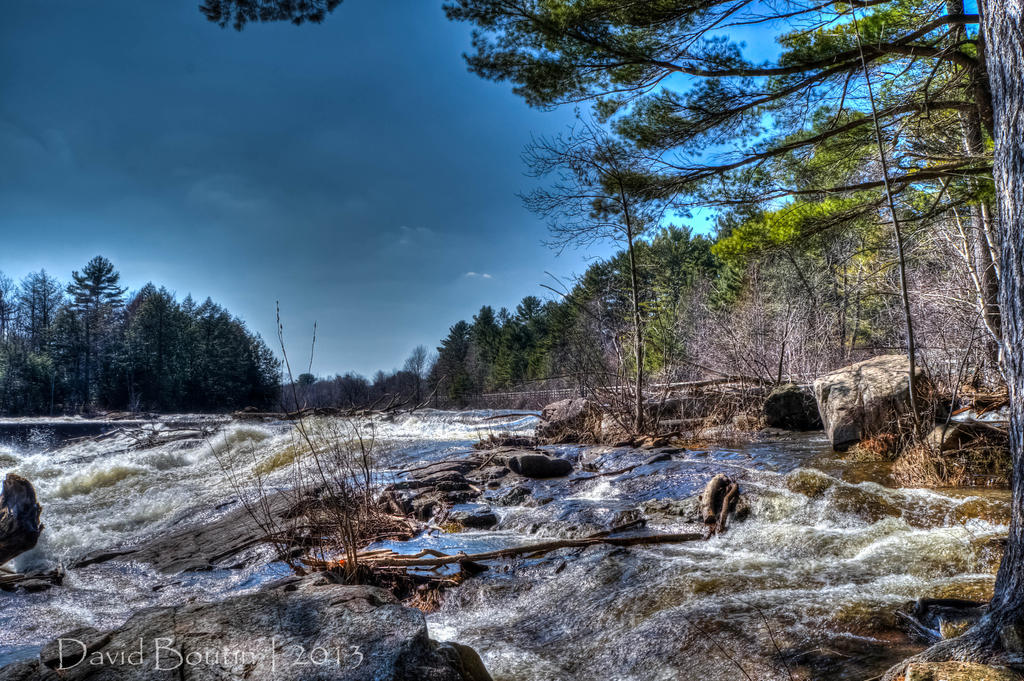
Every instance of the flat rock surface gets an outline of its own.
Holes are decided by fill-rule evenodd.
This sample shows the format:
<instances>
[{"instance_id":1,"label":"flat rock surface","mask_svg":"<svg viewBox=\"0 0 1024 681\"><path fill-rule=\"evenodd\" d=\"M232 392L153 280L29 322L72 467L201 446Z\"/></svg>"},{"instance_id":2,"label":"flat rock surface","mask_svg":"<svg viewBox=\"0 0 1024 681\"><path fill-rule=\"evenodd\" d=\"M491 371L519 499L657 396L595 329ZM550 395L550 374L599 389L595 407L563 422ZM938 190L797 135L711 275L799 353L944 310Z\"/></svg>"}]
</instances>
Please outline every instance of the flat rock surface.
<instances>
[{"instance_id":1,"label":"flat rock surface","mask_svg":"<svg viewBox=\"0 0 1024 681\"><path fill-rule=\"evenodd\" d=\"M266 533L247 508L241 505L221 517L206 523L199 523L161 535L130 548L108 548L88 554L74 563L75 568L112 560L147 563L166 575L186 572L238 567L245 563L244 554L264 545ZM269 509L278 527L287 527L293 500L282 495L269 498Z\"/></svg>"},{"instance_id":2,"label":"flat rock surface","mask_svg":"<svg viewBox=\"0 0 1024 681\"><path fill-rule=\"evenodd\" d=\"M324 573L305 578L290 578L259 592L212 603L197 603L141 610L116 631L106 633L88 628L71 631L44 647L38 659L19 662L0 669L1 681L85 680L196 681L344 679L348 681L491 681L474 650L455 644L437 644L428 637L425 619L421 611L400 605L390 593L377 587L337 585Z\"/></svg>"}]
</instances>

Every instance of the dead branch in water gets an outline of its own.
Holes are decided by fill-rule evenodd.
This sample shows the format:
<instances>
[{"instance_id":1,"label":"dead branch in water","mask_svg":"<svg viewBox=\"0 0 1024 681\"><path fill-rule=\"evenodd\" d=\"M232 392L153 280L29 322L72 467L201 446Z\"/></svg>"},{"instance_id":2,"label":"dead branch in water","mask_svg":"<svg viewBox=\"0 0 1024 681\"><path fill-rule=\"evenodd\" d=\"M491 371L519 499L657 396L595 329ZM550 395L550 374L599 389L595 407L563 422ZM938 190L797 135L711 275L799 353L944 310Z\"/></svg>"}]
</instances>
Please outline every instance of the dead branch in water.
<instances>
[{"instance_id":1,"label":"dead branch in water","mask_svg":"<svg viewBox=\"0 0 1024 681\"><path fill-rule=\"evenodd\" d=\"M32 593L44 591L53 586L59 586L63 583L64 572L61 568L50 571L34 571L26 573L12 573L0 575L0 591L8 592L21 591Z\"/></svg>"},{"instance_id":2,"label":"dead branch in water","mask_svg":"<svg viewBox=\"0 0 1024 681\"><path fill-rule=\"evenodd\" d=\"M404 555L379 551L359 553L360 563L374 568L381 567L408 567L435 568L467 561L473 563L523 556L537 557L559 549L585 547L600 544L625 547L631 546L678 543L703 540L705 535L698 533L676 533L625 537L591 536L582 538L558 540L525 545L474 554L461 553L450 555L428 549L413 555ZM323 565L328 568L337 567L335 563Z\"/></svg>"}]
</instances>

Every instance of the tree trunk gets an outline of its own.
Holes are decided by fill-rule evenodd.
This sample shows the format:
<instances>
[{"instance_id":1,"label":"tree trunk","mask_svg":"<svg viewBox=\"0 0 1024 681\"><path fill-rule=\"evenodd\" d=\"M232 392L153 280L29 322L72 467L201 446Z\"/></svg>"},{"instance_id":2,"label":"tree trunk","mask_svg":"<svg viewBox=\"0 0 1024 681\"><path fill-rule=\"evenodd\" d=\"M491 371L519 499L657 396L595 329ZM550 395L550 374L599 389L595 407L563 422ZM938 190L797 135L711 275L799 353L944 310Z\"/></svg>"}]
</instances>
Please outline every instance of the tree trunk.
<instances>
[{"instance_id":1,"label":"tree trunk","mask_svg":"<svg viewBox=\"0 0 1024 681\"><path fill-rule=\"evenodd\" d=\"M910 660L959 660L1024 665L1024 144L1024 0L989 0L981 5L985 58L991 89L995 136L994 169L1001 247L1000 301L1005 370L1010 397L1010 449L1013 463L1011 523L1006 547L999 570L989 611L975 627L961 636L941 642ZM905 662L888 671L883 678L887 681L899 678L906 666Z\"/></svg>"},{"instance_id":2,"label":"tree trunk","mask_svg":"<svg viewBox=\"0 0 1024 681\"><path fill-rule=\"evenodd\" d=\"M40 521L41 508L37 501L34 489L29 481L15 474L9 473L3 482L0 497L0 566L20 554L35 547L43 527Z\"/></svg>"},{"instance_id":3,"label":"tree trunk","mask_svg":"<svg viewBox=\"0 0 1024 681\"><path fill-rule=\"evenodd\" d=\"M978 290L979 306L983 321L996 344L1001 344L1001 323L999 306L998 259L998 243L993 243L991 210L983 198L971 210L972 238L967 246L968 266L974 269L973 276ZM973 157L980 157L985 154L982 116L980 109L960 112L965 153ZM964 14L964 0L947 0L947 11L951 14ZM984 78L985 74L974 68L968 75L972 83ZM955 35L957 40L963 39L964 27L958 27ZM972 184L976 189L979 181L973 180ZM980 90L972 88L976 95Z\"/></svg>"},{"instance_id":4,"label":"tree trunk","mask_svg":"<svg viewBox=\"0 0 1024 681\"><path fill-rule=\"evenodd\" d=\"M634 417L635 429L638 434L642 433L645 426L644 393L644 342L639 300L639 283L632 231L631 227L628 232L628 253L630 266L633 322L634 330L634 360L636 364L636 370L634 390Z\"/></svg>"},{"instance_id":5,"label":"tree trunk","mask_svg":"<svg viewBox=\"0 0 1024 681\"><path fill-rule=\"evenodd\" d=\"M909 364L908 386L910 407L916 435L920 435L921 425L917 403L916 368L916 347L908 286L907 268L902 230L889 180L889 168L874 96L870 75L864 55L859 26L855 12L852 16L857 38L872 114L875 137L878 148L884 189L893 227L901 296L903 307Z\"/></svg>"},{"instance_id":6,"label":"tree trunk","mask_svg":"<svg viewBox=\"0 0 1024 681\"><path fill-rule=\"evenodd\" d=\"M990 618L1004 634L1007 626L1015 624L1018 628L1024 625L1024 145L1024 0L989 0L983 8L986 59L992 95L995 125L994 177L996 190L1001 247L1001 320L1004 358L1011 405L1010 446L1013 463L1013 502L1009 539L997 578Z\"/></svg>"}]
</instances>

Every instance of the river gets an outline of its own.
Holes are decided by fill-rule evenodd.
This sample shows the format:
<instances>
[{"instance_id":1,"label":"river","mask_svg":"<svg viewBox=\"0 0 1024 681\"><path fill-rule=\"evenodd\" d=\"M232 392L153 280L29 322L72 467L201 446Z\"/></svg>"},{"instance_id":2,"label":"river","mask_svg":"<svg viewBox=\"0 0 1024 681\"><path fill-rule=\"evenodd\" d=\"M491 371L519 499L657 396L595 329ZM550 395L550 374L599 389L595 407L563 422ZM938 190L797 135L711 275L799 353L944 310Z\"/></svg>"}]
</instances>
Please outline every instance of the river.
<instances>
[{"instance_id":1,"label":"river","mask_svg":"<svg viewBox=\"0 0 1024 681\"><path fill-rule=\"evenodd\" d=\"M425 536L390 548L411 554L425 547L472 552L554 537L580 536L608 527L618 515L641 509L651 531L685 531L675 503L699 491L710 476L722 471L738 480L751 510L749 518L708 542L624 549L608 547L566 550L497 567L449 592L440 608L427 616L432 637L473 645L497 681L547 681L774 678L860 679L876 675L893 661L922 647L902 634L896 611L913 598L942 596L987 598L991 591L1008 513L1008 495L1003 491L893 489L885 486L885 467L834 456L822 435L780 435L764 441L676 452L671 460L641 466L619 476L590 477L583 471L568 479L529 482L533 496L521 506L493 506L501 522L492 530ZM37 548L13 561L18 570L72 564L76 558L100 548L130 545L189 523L208 521L236 506L240 497L254 493L249 472L259 468L268 487L288 485L287 468L298 444L291 423L253 424L207 420L212 435L143 448L120 436L60 444L41 437L0 445L0 466L30 479L37 488L46 528ZM288 571L269 559L243 569L209 571L170 578L142 565L111 562L68 570L63 586L39 594L0 594L0 663L34 655L43 643L76 626L116 627L139 608L248 592ZM404 466L455 456L495 430L530 434L535 417L494 412L441 412L428 410L373 424L382 469L388 477ZM651 452L593 447L549 447L592 471L613 471L645 460ZM153 428L175 428L174 418Z\"/></svg>"}]
</instances>

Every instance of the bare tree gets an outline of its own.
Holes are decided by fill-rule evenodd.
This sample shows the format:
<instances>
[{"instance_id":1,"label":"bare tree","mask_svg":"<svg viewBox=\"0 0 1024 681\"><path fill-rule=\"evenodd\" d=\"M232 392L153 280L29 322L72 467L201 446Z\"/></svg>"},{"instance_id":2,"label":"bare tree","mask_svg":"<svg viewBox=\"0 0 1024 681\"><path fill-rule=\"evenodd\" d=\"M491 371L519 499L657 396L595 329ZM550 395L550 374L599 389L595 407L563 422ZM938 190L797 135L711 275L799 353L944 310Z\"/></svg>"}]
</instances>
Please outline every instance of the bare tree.
<instances>
[{"instance_id":1,"label":"bare tree","mask_svg":"<svg viewBox=\"0 0 1024 681\"><path fill-rule=\"evenodd\" d=\"M612 242L625 249L627 256L631 308L632 390L633 427L639 433L645 426L644 394L645 376L644 366L645 326L642 310L636 245L646 232L658 226L666 208L666 202L659 196L652 181L652 165L644 156L592 123L581 123L564 136L536 140L527 148L525 159L536 177L554 176L554 182L525 196L524 201L529 209L547 217L552 238L548 245L561 250L570 246L590 246L598 242Z\"/></svg>"},{"instance_id":2,"label":"bare tree","mask_svg":"<svg viewBox=\"0 0 1024 681\"><path fill-rule=\"evenodd\" d=\"M404 370L414 377L415 385L415 401L418 405L422 398L422 385L431 363L429 350L423 345L418 345L413 349L404 366Z\"/></svg>"}]
</instances>

